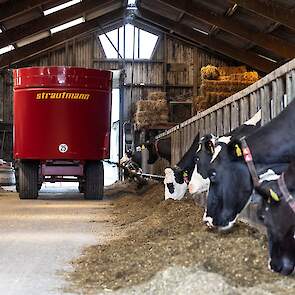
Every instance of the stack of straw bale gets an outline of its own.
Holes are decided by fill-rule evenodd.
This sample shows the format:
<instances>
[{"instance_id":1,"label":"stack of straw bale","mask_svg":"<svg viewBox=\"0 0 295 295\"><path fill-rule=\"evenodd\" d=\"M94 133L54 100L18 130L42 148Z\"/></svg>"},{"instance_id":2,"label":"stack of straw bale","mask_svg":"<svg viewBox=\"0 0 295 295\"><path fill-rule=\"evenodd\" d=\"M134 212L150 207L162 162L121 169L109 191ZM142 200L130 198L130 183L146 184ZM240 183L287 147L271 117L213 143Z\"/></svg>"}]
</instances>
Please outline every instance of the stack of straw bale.
<instances>
[{"instance_id":1,"label":"stack of straw bale","mask_svg":"<svg viewBox=\"0 0 295 295\"><path fill-rule=\"evenodd\" d=\"M210 107L228 97L234 94L247 87L259 79L258 73L254 71L248 73L245 66L233 67L217 67L210 65L202 68L201 71L201 76L202 80L201 87L201 91L202 97L194 97L194 106L196 111L202 111Z\"/></svg>"},{"instance_id":2,"label":"stack of straw bale","mask_svg":"<svg viewBox=\"0 0 295 295\"><path fill-rule=\"evenodd\" d=\"M136 106L135 121L135 125L137 129L152 128L157 125L167 124L169 118L169 114L168 105L166 99L166 92L153 92L148 94L148 100L141 100L137 101Z\"/></svg>"}]
</instances>

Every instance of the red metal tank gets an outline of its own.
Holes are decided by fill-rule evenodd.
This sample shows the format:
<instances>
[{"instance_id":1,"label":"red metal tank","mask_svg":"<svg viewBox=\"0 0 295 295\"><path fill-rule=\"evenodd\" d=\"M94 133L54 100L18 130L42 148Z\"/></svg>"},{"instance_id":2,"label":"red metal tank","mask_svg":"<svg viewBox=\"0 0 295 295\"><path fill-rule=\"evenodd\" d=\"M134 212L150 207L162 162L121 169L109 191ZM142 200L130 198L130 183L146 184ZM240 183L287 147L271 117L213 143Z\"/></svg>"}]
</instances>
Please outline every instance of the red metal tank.
<instances>
[{"instance_id":1,"label":"red metal tank","mask_svg":"<svg viewBox=\"0 0 295 295\"><path fill-rule=\"evenodd\" d=\"M111 89L112 73L108 71L70 67L32 67L13 70L14 84L14 159L34 159L43 160L56 159L79 160L97 160L109 157L110 122L111 112Z\"/></svg>"}]
</instances>

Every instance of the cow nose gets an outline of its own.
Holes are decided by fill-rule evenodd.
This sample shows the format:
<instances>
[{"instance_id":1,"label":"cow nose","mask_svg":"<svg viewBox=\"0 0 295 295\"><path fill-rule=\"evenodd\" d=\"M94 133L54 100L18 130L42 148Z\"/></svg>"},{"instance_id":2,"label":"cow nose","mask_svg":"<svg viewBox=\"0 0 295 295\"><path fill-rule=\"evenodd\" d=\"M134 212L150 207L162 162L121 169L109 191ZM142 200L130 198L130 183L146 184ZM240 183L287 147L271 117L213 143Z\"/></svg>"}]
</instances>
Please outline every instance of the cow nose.
<instances>
[{"instance_id":1,"label":"cow nose","mask_svg":"<svg viewBox=\"0 0 295 295\"><path fill-rule=\"evenodd\" d=\"M275 271L276 272L280 273L283 275L288 275L292 273L294 271L295 261L293 262L291 261L287 258L283 257L282 259L274 260L272 259L270 262L270 266L271 270Z\"/></svg>"},{"instance_id":2,"label":"cow nose","mask_svg":"<svg viewBox=\"0 0 295 295\"><path fill-rule=\"evenodd\" d=\"M188 189L190 194L192 194L194 190L193 185L190 183L189 182Z\"/></svg>"},{"instance_id":3,"label":"cow nose","mask_svg":"<svg viewBox=\"0 0 295 295\"><path fill-rule=\"evenodd\" d=\"M172 194L174 193L174 187L173 183L167 183L167 187L171 195Z\"/></svg>"}]
</instances>

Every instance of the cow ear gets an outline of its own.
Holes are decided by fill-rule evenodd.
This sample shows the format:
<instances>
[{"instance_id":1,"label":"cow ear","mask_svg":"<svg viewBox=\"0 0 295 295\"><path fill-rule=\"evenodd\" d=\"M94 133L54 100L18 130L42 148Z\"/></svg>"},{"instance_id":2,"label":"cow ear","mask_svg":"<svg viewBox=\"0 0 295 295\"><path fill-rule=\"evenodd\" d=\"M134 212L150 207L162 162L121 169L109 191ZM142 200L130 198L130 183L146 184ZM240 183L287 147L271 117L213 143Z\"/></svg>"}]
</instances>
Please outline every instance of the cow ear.
<instances>
[{"instance_id":1,"label":"cow ear","mask_svg":"<svg viewBox=\"0 0 295 295\"><path fill-rule=\"evenodd\" d=\"M228 144L228 152L232 160L243 160L243 155L241 145L239 141L233 141Z\"/></svg>"}]
</instances>

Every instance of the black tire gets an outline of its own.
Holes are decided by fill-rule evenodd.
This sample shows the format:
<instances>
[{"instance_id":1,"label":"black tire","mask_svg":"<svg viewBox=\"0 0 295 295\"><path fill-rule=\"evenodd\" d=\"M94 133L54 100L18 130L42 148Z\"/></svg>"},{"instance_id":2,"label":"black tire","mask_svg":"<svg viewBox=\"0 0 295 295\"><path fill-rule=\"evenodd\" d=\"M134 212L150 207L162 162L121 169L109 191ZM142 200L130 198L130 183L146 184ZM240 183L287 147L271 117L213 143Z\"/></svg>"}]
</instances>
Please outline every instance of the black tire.
<instances>
[{"instance_id":1,"label":"black tire","mask_svg":"<svg viewBox=\"0 0 295 295\"><path fill-rule=\"evenodd\" d=\"M39 185L38 181L39 171L39 163L35 161L23 161L25 160L21 161L20 160L18 173L19 183L18 187L19 193L19 198L22 199L37 199L38 197L38 189Z\"/></svg>"},{"instance_id":2,"label":"black tire","mask_svg":"<svg viewBox=\"0 0 295 295\"><path fill-rule=\"evenodd\" d=\"M85 163L84 172L85 179L84 190L84 198L87 200L102 200L103 198L104 186L104 172L103 163L100 161L89 161Z\"/></svg>"},{"instance_id":3,"label":"black tire","mask_svg":"<svg viewBox=\"0 0 295 295\"><path fill-rule=\"evenodd\" d=\"M80 193L84 193L85 189L84 190L85 185L83 181L79 181L78 189Z\"/></svg>"},{"instance_id":4,"label":"black tire","mask_svg":"<svg viewBox=\"0 0 295 295\"><path fill-rule=\"evenodd\" d=\"M15 168L15 178L16 192L19 192L19 168Z\"/></svg>"}]
</instances>

